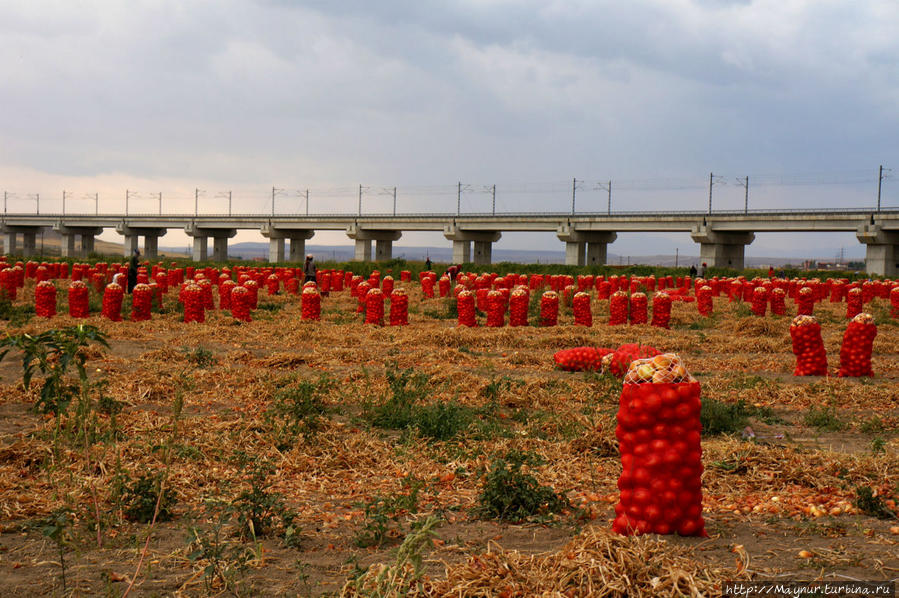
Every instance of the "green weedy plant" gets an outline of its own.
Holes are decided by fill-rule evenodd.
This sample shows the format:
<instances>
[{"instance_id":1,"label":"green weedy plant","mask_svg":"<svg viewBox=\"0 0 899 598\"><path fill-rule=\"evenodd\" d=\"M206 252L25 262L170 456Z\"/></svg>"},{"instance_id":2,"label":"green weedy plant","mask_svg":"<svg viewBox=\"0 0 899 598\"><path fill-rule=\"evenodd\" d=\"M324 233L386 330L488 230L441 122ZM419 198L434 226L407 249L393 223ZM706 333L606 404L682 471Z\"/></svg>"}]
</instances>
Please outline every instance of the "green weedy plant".
<instances>
[{"instance_id":1,"label":"green weedy plant","mask_svg":"<svg viewBox=\"0 0 899 598\"><path fill-rule=\"evenodd\" d=\"M268 409L265 413L264 418L273 436L275 446L281 451L290 450L299 435L308 440L322 428L322 419L327 410L323 397L333 386L333 381L323 376L315 383L303 381L291 386L289 380L280 382L281 389L276 392Z\"/></svg>"},{"instance_id":2,"label":"green weedy plant","mask_svg":"<svg viewBox=\"0 0 899 598\"><path fill-rule=\"evenodd\" d=\"M58 418L79 393L83 384L88 381L85 363L87 358L82 349L94 342L108 347L105 336L96 326L82 325L60 329L54 329L35 335L21 334L0 340L0 361L13 349L21 350L23 354L23 384L27 390L36 373L44 377L39 396L34 408L40 413L52 413ZM76 367L79 380L77 384L68 377L70 366Z\"/></svg>"},{"instance_id":3,"label":"green weedy plant","mask_svg":"<svg viewBox=\"0 0 899 598\"><path fill-rule=\"evenodd\" d=\"M356 545L362 548L374 546L379 547L386 543L394 535L400 535L403 527L400 518L402 514L411 514L417 512L420 492L425 483L411 475L403 480L402 492L386 495L377 495L368 503L364 505L364 521L362 529L358 532L355 538Z\"/></svg>"},{"instance_id":4,"label":"green weedy plant","mask_svg":"<svg viewBox=\"0 0 899 598\"><path fill-rule=\"evenodd\" d=\"M394 367L388 367L385 374L387 380L390 396L386 401L369 409L369 418L372 424L377 427L392 429L404 429L413 423L415 405L420 402L428 395L428 389L429 377L425 374L416 372L411 368L399 371Z\"/></svg>"},{"instance_id":5,"label":"green weedy plant","mask_svg":"<svg viewBox=\"0 0 899 598\"><path fill-rule=\"evenodd\" d=\"M280 529L280 535L288 546L296 546L299 541L298 530L294 525L295 514L287 508L280 493L270 492L271 484L268 479L274 471L274 466L265 459L251 457L241 451L235 454L235 460L240 467L248 470L250 488L242 491L230 504L230 508L236 519L241 537L254 539L272 534Z\"/></svg>"},{"instance_id":6,"label":"green weedy plant","mask_svg":"<svg viewBox=\"0 0 899 598\"><path fill-rule=\"evenodd\" d=\"M710 398L705 398L702 402L700 417L702 428L702 434L708 436L739 433L747 425L750 412L743 400L733 403L726 403Z\"/></svg>"},{"instance_id":7,"label":"green weedy plant","mask_svg":"<svg viewBox=\"0 0 899 598\"><path fill-rule=\"evenodd\" d=\"M475 410L464 406L454 401L440 401L434 404L419 406L414 409L413 424L416 429L422 436L438 440L449 440L464 430L468 429L474 419Z\"/></svg>"},{"instance_id":8,"label":"green weedy plant","mask_svg":"<svg viewBox=\"0 0 899 598\"><path fill-rule=\"evenodd\" d=\"M840 431L846 428L847 424L838 417L836 410L834 406L825 406L817 407L813 405L809 409L804 418L804 422L807 426L811 426L826 431Z\"/></svg>"},{"instance_id":9,"label":"green weedy plant","mask_svg":"<svg viewBox=\"0 0 899 598\"><path fill-rule=\"evenodd\" d=\"M69 509L64 507L53 511L49 515L39 522L40 528L43 535L53 541L56 545L59 553L63 594L67 594L65 553L67 547L71 541L72 513Z\"/></svg>"},{"instance_id":10,"label":"green weedy plant","mask_svg":"<svg viewBox=\"0 0 899 598\"><path fill-rule=\"evenodd\" d=\"M15 305L4 293L0 293L0 320L8 321L9 326L17 327L26 324L34 314L34 307L31 305Z\"/></svg>"},{"instance_id":11,"label":"green weedy plant","mask_svg":"<svg viewBox=\"0 0 899 598\"><path fill-rule=\"evenodd\" d=\"M419 588L423 567L423 552L429 546L436 535L434 529L441 521L436 517L431 516L413 525L412 530L404 539L397 551L396 559L391 566L383 565L367 569L350 579L343 588L341 596L396 597L409 595Z\"/></svg>"},{"instance_id":12,"label":"green weedy plant","mask_svg":"<svg viewBox=\"0 0 899 598\"><path fill-rule=\"evenodd\" d=\"M212 366L216 363L216 359L212 351L201 346L192 349L185 347L182 350L185 355L188 362L189 363L197 367L204 368Z\"/></svg>"},{"instance_id":13,"label":"green weedy plant","mask_svg":"<svg viewBox=\"0 0 899 598\"><path fill-rule=\"evenodd\" d=\"M887 506L883 497L879 495L875 496L873 490L868 486L861 486L856 488L856 498L853 504L867 515L881 519L889 519L896 518L896 514Z\"/></svg>"},{"instance_id":14,"label":"green weedy plant","mask_svg":"<svg viewBox=\"0 0 899 598\"><path fill-rule=\"evenodd\" d=\"M228 506L216 501L209 501L206 506L208 513L212 514L213 523L208 529L204 530L194 526L188 527L188 560L195 564L205 564L203 571L204 585L209 593L220 584L226 590L237 596L242 594L242 578L249 565L257 556L256 549L241 542L236 542L229 539L228 526L232 518L232 512Z\"/></svg>"},{"instance_id":15,"label":"green weedy plant","mask_svg":"<svg viewBox=\"0 0 899 598\"><path fill-rule=\"evenodd\" d=\"M148 523L152 521L156 511L156 521L170 521L173 517L173 508L177 502L177 498L172 488L162 488L163 478L163 472L153 473L146 471L138 476L136 480L130 482L124 481L120 499L125 516L129 520L141 523Z\"/></svg>"},{"instance_id":16,"label":"green weedy plant","mask_svg":"<svg viewBox=\"0 0 899 598\"><path fill-rule=\"evenodd\" d=\"M491 461L478 502L477 513L485 518L511 522L519 522L527 520L535 516L556 513L568 506L568 501L564 496L555 492L553 488L540 485L535 477L522 471L523 465L536 466L542 462L535 454L512 450L503 457L494 457Z\"/></svg>"}]
</instances>

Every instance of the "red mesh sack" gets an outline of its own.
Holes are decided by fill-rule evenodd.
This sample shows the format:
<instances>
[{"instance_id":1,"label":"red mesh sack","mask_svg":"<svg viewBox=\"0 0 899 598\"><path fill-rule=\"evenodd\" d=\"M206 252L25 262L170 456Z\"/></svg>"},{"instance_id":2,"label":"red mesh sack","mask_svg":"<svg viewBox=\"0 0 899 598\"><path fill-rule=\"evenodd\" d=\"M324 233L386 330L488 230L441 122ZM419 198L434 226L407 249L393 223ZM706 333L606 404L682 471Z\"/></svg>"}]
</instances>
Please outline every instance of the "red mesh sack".
<instances>
[{"instance_id":1,"label":"red mesh sack","mask_svg":"<svg viewBox=\"0 0 899 598\"><path fill-rule=\"evenodd\" d=\"M714 309L712 290L710 286L701 286L696 292L696 303L699 314L703 316L708 316L712 314Z\"/></svg>"},{"instance_id":2,"label":"red mesh sack","mask_svg":"<svg viewBox=\"0 0 899 598\"><path fill-rule=\"evenodd\" d=\"M301 296L301 320L320 320L321 310L321 296L317 288L314 286L304 286Z\"/></svg>"},{"instance_id":3,"label":"red mesh sack","mask_svg":"<svg viewBox=\"0 0 899 598\"><path fill-rule=\"evenodd\" d=\"M426 298L434 298L434 279L427 275L421 279L422 294Z\"/></svg>"},{"instance_id":4,"label":"red mesh sack","mask_svg":"<svg viewBox=\"0 0 899 598\"><path fill-rule=\"evenodd\" d=\"M266 289L269 296L278 294L280 287L280 278L275 274L271 274L266 278L265 283Z\"/></svg>"},{"instance_id":5,"label":"red mesh sack","mask_svg":"<svg viewBox=\"0 0 899 598\"><path fill-rule=\"evenodd\" d=\"M104 317L112 321L122 321L121 308L124 295L124 291L120 285L113 283L109 283L105 288L103 296L101 314Z\"/></svg>"},{"instance_id":6,"label":"red mesh sack","mask_svg":"<svg viewBox=\"0 0 899 598\"><path fill-rule=\"evenodd\" d=\"M232 310L231 293L238 285L232 280L228 279L222 282L219 287L219 307L223 310Z\"/></svg>"},{"instance_id":7,"label":"red mesh sack","mask_svg":"<svg viewBox=\"0 0 899 598\"><path fill-rule=\"evenodd\" d=\"M891 318L899 318L899 286L895 286L889 293L889 297L891 305Z\"/></svg>"},{"instance_id":8,"label":"red mesh sack","mask_svg":"<svg viewBox=\"0 0 899 598\"><path fill-rule=\"evenodd\" d=\"M632 362L639 359L643 359L656 356L660 353L656 348L646 345L642 345L635 343L623 344L614 352L604 356L604 370L611 373L618 378L623 378Z\"/></svg>"},{"instance_id":9,"label":"red mesh sack","mask_svg":"<svg viewBox=\"0 0 899 598\"><path fill-rule=\"evenodd\" d=\"M557 367L565 371L598 371L602 369L603 365L603 357L614 352L612 349L585 346L561 350L555 353L553 357L555 363Z\"/></svg>"},{"instance_id":10,"label":"red mesh sack","mask_svg":"<svg viewBox=\"0 0 899 598\"><path fill-rule=\"evenodd\" d=\"M768 290L764 287L761 286L754 289L752 298L751 307L753 314L757 316L764 317L766 314L768 302Z\"/></svg>"},{"instance_id":11,"label":"red mesh sack","mask_svg":"<svg viewBox=\"0 0 899 598\"><path fill-rule=\"evenodd\" d=\"M408 297L405 290L400 287L396 287L390 295L390 309L389 320L391 326L403 326L408 325Z\"/></svg>"},{"instance_id":12,"label":"red mesh sack","mask_svg":"<svg viewBox=\"0 0 899 598\"><path fill-rule=\"evenodd\" d=\"M871 358L874 339L877 334L877 328L873 316L867 313L861 313L853 318L848 325L844 334L840 352L840 367L838 375L842 377L873 377L874 375L871 364Z\"/></svg>"},{"instance_id":13,"label":"red mesh sack","mask_svg":"<svg viewBox=\"0 0 899 598\"><path fill-rule=\"evenodd\" d=\"M851 288L847 294L847 310L846 315L847 319L851 319L862 313L863 305L862 290L858 288Z\"/></svg>"},{"instance_id":14,"label":"red mesh sack","mask_svg":"<svg viewBox=\"0 0 899 598\"><path fill-rule=\"evenodd\" d=\"M629 303L627 294L623 291L616 291L611 295L609 304L610 314L609 325L622 325L627 323L628 319L628 305Z\"/></svg>"},{"instance_id":15,"label":"red mesh sack","mask_svg":"<svg viewBox=\"0 0 899 598\"><path fill-rule=\"evenodd\" d=\"M654 293L653 302L653 312L651 324L653 326L668 329L670 324L670 317L672 300L668 294L662 291Z\"/></svg>"},{"instance_id":16,"label":"red mesh sack","mask_svg":"<svg viewBox=\"0 0 899 598\"><path fill-rule=\"evenodd\" d=\"M491 327L503 327L505 324L505 306L502 293L497 290L488 291L486 303L486 311L487 317L486 326Z\"/></svg>"},{"instance_id":17,"label":"red mesh sack","mask_svg":"<svg viewBox=\"0 0 899 598\"><path fill-rule=\"evenodd\" d=\"M153 291L148 284L136 284L132 292L132 304L131 321L142 321L151 319L151 311L153 296Z\"/></svg>"},{"instance_id":18,"label":"red mesh sack","mask_svg":"<svg viewBox=\"0 0 899 598\"><path fill-rule=\"evenodd\" d=\"M251 321L250 309L251 299L249 291L244 286L236 286L231 290L230 297L230 303L232 316L238 321L249 322Z\"/></svg>"},{"instance_id":19,"label":"red mesh sack","mask_svg":"<svg viewBox=\"0 0 899 598\"><path fill-rule=\"evenodd\" d=\"M203 296L203 290L200 285L195 282L191 281L184 286L182 295L184 307L184 322L205 322L205 302Z\"/></svg>"},{"instance_id":20,"label":"red mesh sack","mask_svg":"<svg viewBox=\"0 0 899 598\"><path fill-rule=\"evenodd\" d=\"M75 318L85 318L89 316L89 290L86 284L82 280L72 281L68 290L68 294L69 316Z\"/></svg>"},{"instance_id":21,"label":"red mesh sack","mask_svg":"<svg viewBox=\"0 0 899 598\"><path fill-rule=\"evenodd\" d=\"M371 290L371 286L366 282L361 282L355 287L356 296L358 300L357 306L356 313L364 313L365 309L365 302L367 294Z\"/></svg>"},{"instance_id":22,"label":"red mesh sack","mask_svg":"<svg viewBox=\"0 0 899 598\"><path fill-rule=\"evenodd\" d=\"M647 296L642 292L635 292L631 294L630 301L630 309L629 316L631 325L636 325L645 324L648 322L647 311Z\"/></svg>"},{"instance_id":23,"label":"red mesh sack","mask_svg":"<svg viewBox=\"0 0 899 598\"><path fill-rule=\"evenodd\" d=\"M590 295L586 292L581 291L576 293L572 301L572 305L574 317L574 324L588 327L592 326L591 299Z\"/></svg>"},{"instance_id":24,"label":"red mesh sack","mask_svg":"<svg viewBox=\"0 0 899 598\"><path fill-rule=\"evenodd\" d=\"M773 288L769 294L770 300L770 305L772 314L784 316L786 313L785 299L786 295L785 291L781 288Z\"/></svg>"},{"instance_id":25,"label":"red mesh sack","mask_svg":"<svg viewBox=\"0 0 899 598\"><path fill-rule=\"evenodd\" d=\"M547 327L556 326L558 321L559 301L558 293L554 291L547 291L542 294L540 302L540 326Z\"/></svg>"},{"instance_id":26,"label":"red mesh sack","mask_svg":"<svg viewBox=\"0 0 899 598\"><path fill-rule=\"evenodd\" d=\"M810 287L806 286L801 288L798 292L797 297L797 315L813 315L814 310L815 296L814 290Z\"/></svg>"},{"instance_id":27,"label":"red mesh sack","mask_svg":"<svg viewBox=\"0 0 899 598\"><path fill-rule=\"evenodd\" d=\"M634 361L627 372L620 399L616 431L621 456L622 472L618 480L619 502L615 508L614 532L625 535L638 535L648 533L706 536L702 508L701 392L700 385L688 373L677 354L666 354Z\"/></svg>"},{"instance_id":28,"label":"red mesh sack","mask_svg":"<svg viewBox=\"0 0 899 598\"><path fill-rule=\"evenodd\" d=\"M53 283L46 279L38 282L35 288L35 313L38 317L51 318L56 315L56 309L57 289ZM46 272L47 268L38 268L38 272L42 269Z\"/></svg>"},{"instance_id":29,"label":"red mesh sack","mask_svg":"<svg viewBox=\"0 0 899 598\"><path fill-rule=\"evenodd\" d=\"M365 299L365 319L364 323L373 325L382 326L384 322L384 296L382 292L379 288L372 288L367 293Z\"/></svg>"},{"instance_id":30,"label":"red mesh sack","mask_svg":"<svg viewBox=\"0 0 899 598\"><path fill-rule=\"evenodd\" d=\"M17 281L17 274L14 270L14 268L6 268L0 272L0 287L2 287L2 295L13 302L16 298L18 286Z\"/></svg>"},{"instance_id":31,"label":"red mesh sack","mask_svg":"<svg viewBox=\"0 0 899 598\"><path fill-rule=\"evenodd\" d=\"M385 297L389 297L392 293L394 288L394 280L392 276L388 275L383 278L381 284L381 288L382 292Z\"/></svg>"},{"instance_id":32,"label":"red mesh sack","mask_svg":"<svg viewBox=\"0 0 899 598\"><path fill-rule=\"evenodd\" d=\"M519 286L512 291L510 295L509 305L510 317L509 322L510 326L528 326L528 312L530 299L530 295L527 287Z\"/></svg>"},{"instance_id":33,"label":"red mesh sack","mask_svg":"<svg viewBox=\"0 0 899 598\"><path fill-rule=\"evenodd\" d=\"M475 315L475 296L471 291L462 289L457 296L457 310L458 326L476 327L477 323Z\"/></svg>"},{"instance_id":34,"label":"red mesh sack","mask_svg":"<svg viewBox=\"0 0 899 598\"><path fill-rule=\"evenodd\" d=\"M258 294L259 286L256 281L251 279L246 281L242 286L247 289L249 297L249 306L252 311L258 308Z\"/></svg>"},{"instance_id":35,"label":"red mesh sack","mask_svg":"<svg viewBox=\"0 0 899 598\"><path fill-rule=\"evenodd\" d=\"M793 352L796 357L795 376L827 376L827 362L826 351L822 339L820 326L813 316L805 315L799 315L794 318L790 328Z\"/></svg>"}]
</instances>

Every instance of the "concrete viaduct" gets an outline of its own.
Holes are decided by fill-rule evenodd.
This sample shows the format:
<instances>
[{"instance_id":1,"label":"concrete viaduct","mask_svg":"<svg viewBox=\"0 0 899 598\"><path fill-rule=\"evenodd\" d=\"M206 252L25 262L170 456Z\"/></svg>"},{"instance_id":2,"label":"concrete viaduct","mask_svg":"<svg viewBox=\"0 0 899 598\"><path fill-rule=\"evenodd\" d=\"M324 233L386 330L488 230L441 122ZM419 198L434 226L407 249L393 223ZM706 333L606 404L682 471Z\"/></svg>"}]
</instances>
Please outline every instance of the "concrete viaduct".
<instances>
[{"instance_id":1,"label":"concrete viaduct","mask_svg":"<svg viewBox=\"0 0 899 598\"><path fill-rule=\"evenodd\" d=\"M793 232L830 231L853 232L866 247L868 273L896 277L899 258L899 208L880 209L848 209L727 211L704 212L559 213L336 215L148 215L6 214L0 224L5 254L35 255L37 233L48 228L62 235L62 256L83 256L93 250L95 236L111 227L124 237L124 255L130 255L143 237L145 257L156 258L159 238L170 229L183 229L193 240L193 260L225 261L227 257L227 242L240 230L258 230L270 241L269 260L275 262L303 260L305 242L319 230L339 230L355 241L356 261L386 260L392 257L392 244L406 231L439 231L453 245L453 262L491 263L492 244L500 239L503 232L553 232L566 245L566 265L600 265L606 263L607 245L615 240L618 232L688 232L700 246L700 259L711 267L743 268L745 246L753 242L756 232ZM209 238L214 239L211 257L208 246ZM286 241L290 241L289 254L285 254ZM76 250L76 239L80 238L80 248Z\"/></svg>"}]
</instances>

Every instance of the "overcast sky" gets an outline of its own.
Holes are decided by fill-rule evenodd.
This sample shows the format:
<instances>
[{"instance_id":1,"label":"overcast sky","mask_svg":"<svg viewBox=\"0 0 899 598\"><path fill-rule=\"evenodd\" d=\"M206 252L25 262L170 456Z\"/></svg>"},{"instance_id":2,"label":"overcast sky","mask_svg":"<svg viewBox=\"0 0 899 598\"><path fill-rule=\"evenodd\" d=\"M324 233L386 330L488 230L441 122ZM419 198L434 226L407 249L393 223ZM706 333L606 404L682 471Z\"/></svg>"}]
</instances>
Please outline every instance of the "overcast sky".
<instances>
[{"instance_id":1,"label":"overcast sky","mask_svg":"<svg viewBox=\"0 0 899 598\"><path fill-rule=\"evenodd\" d=\"M637 209L704 209L709 171L724 176L715 190L716 206L742 208L743 192L735 177L751 176L750 207L873 206L879 165L899 166L899 1L762 0L535 1L483 0L432 2L355 1L59 2L0 0L0 186L12 193L9 211L34 209L31 194L40 193L42 212L60 210L62 189L70 190L68 210L93 211L86 194L100 193L100 211L123 210L125 189L137 190L133 211L155 212L153 194L162 191L165 211L193 211L193 189L202 188L201 211L222 212L226 204L219 193L233 189L235 211L269 212L272 185L284 190L275 204L283 212L305 209L296 190L310 188L310 211L355 211L359 184L364 184L364 210L388 211L392 200L385 190L396 185L399 211L455 211L455 183L464 182L463 210L490 210L484 186L497 184L497 209L569 210L571 177L587 180L579 189L579 210L606 209L606 194L595 184L613 179L613 207ZM853 235L760 235L748 253L846 249L863 254ZM650 241L627 234L609 248L619 254L698 249L686 235L654 235ZM562 248L554 236L506 235L499 246ZM884 181L884 205L899 206L899 177ZM398 244L445 244L441 235L407 234ZM310 243L349 243L341 233L319 234ZM171 232L160 244L181 245L181 233ZM263 240L258 234L241 233L238 240Z\"/></svg>"}]
</instances>

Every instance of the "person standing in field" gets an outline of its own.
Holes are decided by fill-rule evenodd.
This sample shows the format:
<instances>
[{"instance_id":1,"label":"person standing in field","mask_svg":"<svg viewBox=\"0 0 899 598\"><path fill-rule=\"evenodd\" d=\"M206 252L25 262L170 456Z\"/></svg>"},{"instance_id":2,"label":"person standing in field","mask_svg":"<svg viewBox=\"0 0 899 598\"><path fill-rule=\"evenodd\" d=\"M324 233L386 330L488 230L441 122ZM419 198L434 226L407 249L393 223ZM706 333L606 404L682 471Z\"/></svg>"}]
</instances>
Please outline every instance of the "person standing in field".
<instances>
[{"instance_id":1,"label":"person standing in field","mask_svg":"<svg viewBox=\"0 0 899 598\"><path fill-rule=\"evenodd\" d=\"M697 273L697 270L695 265L691 265L689 272L690 277L696 277Z\"/></svg>"},{"instance_id":2,"label":"person standing in field","mask_svg":"<svg viewBox=\"0 0 899 598\"><path fill-rule=\"evenodd\" d=\"M425 271L430 271L432 267L432 263L429 256L428 256L425 261L424 266Z\"/></svg>"},{"instance_id":3,"label":"person standing in field","mask_svg":"<svg viewBox=\"0 0 899 598\"><path fill-rule=\"evenodd\" d=\"M698 272L698 276L701 278L705 278L705 276L707 265L704 261L700 267Z\"/></svg>"},{"instance_id":4,"label":"person standing in field","mask_svg":"<svg viewBox=\"0 0 899 598\"><path fill-rule=\"evenodd\" d=\"M131 257L128 270L127 279L127 291L130 295L137 283L137 278L140 254L138 249L135 249Z\"/></svg>"},{"instance_id":5,"label":"person standing in field","mask_svg":"<svg viewBox=\"0 0 899 598\"><path fill-rule=\"evenodd\" d=\"M461 270L461 266L457 265L452 265L446 269L446 274L452 282L455 282L456 277L460 270Z\"/></svg>"},{"instance_id":6,"label":"person standing in field","mask_svg":"<svg viewBox=\"0 0 899 598\"><path fill-rule=\"evenodd\" d=\"M317 283L317 270L315 265L313 256L311 254L307 254L304 266L304 275L305 277L304 282L308 282L311 281Z\"/></svg>"}]
</instances>

